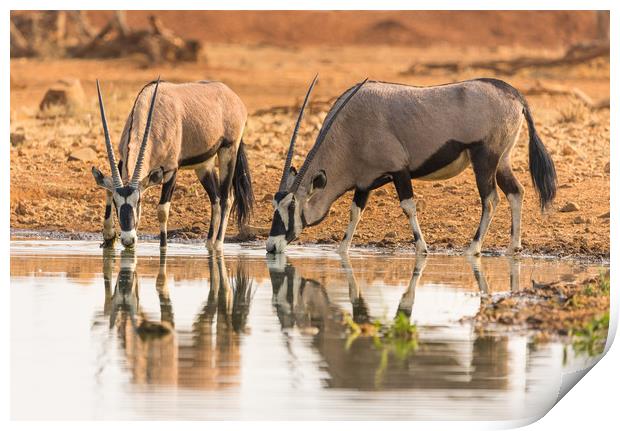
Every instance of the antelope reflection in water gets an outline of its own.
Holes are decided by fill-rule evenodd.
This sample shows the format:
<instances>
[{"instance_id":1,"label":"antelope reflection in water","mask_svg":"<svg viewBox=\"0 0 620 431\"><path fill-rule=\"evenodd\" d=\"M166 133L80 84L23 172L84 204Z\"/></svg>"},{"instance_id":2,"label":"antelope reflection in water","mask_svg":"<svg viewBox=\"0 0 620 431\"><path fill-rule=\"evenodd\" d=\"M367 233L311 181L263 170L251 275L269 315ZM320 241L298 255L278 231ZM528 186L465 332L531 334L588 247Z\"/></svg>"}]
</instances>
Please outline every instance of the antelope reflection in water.
<instances>
[{"instance_id":1,"label":"antelope reflection in water","mask_svg":"<svg viewBox=\"0 0 620 431\"><path fill-rule=\"evenodd\" d=\"M160 253L159 269L156 280L156 290L159 298L160 312L159 320L154 319L145 312L140 305L140 278L137 271L137 258L133 252L122 252L118 276L112 292L112 276L115 260L113 253L104 253L103 265L105 296L103 315L108 320L111 329L115 328L134 383L157 384L206 389L217 389L237 385L235 379L240 373L240 334L246 331L246 323L252 296L252 281L243 262L239 261L235 268L234 277L229 278L225 260L222 255L209 258L209 291L207 299L195 318L190 331L175 330L173 306L168 289L167 258L165 251Z\"/></svg>"},{"instance_id":2,"label":"antelope reflection in water","mask_svg":"<svg viewBox=\"0 0 620 431\"><path fill-rule=\"evenodd\" d=\"M346 326L342 324L344 313L348 312L329 298L333 290L316 281L304 278L293 264L287 261L284 255L268 256L268 265L273 291L273 304L283 331L288 334L295 326L304 334L313 334L312 345L322 357L322 369L328 373L325 383L328 387L366 390L419 388L436 389L506 389L515 383L515 373L520 376L525 368L525 355L517 352L507 337L475 336L472 324L464 323L461 330L456 331L441 325L419 325L418 348L404 358L394 358L391 352L388 362L371 337L359 337L348 344ZM359 324L372 323L377 316L373 317L363 290L355 277L349 261L345 256L342 261L342 268L346 276L352 319ZM417 287L423 275L427 260L426 256L417 256L410 280L399 300L395 315L403 314L408 320L412 318ZM475 279L482 296L488 294L489 287L479 258L472 257L469 261ZM519 271L519 261L512 259L510 265L510 283L512 291L518 289ZM481 303L477 300L476 311Z\"/></svg>"}]
</instances>

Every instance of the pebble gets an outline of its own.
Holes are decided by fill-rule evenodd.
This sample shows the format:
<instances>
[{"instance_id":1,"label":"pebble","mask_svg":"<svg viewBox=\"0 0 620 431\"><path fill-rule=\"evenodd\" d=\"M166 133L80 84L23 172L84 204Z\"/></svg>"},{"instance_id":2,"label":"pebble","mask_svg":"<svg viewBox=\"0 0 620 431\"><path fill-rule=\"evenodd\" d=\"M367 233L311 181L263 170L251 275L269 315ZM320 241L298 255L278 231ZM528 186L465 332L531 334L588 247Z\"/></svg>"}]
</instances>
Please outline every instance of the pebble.
<instances>
[{"instance_id":1,"label":"pebble","mask_svg":"<svg viewBox=\"0 0 620 431\"><path fill-rule=\"evenodd\" d=\"M562 149L562 155L565 156L574 156L579 155L578 151L571 145L566 143Z\"/></svg>"},{"instance_id":2,"label":"pebble","mask_svg":"<svg viewBox=\"0 0 620 431\"><path fill-rule=\"evenodd\" d=\"M95 160L97 159L97 154L91 147L86 147L72 152L69 154L68 159L70 161L81 161L85 162Z\"/></svg>"},{"instance_id":3,"label":"pebble","mask_svg":"<svg viewBox=\"0 0 620 431\"><path fill-rule=\"evenodd\" d=\"M574 224L582 224L589 223L590 221L590 220L586 218L581 216L577 216L573 221Z\"/></svg>"},{"instance_id":4,"label":"pebble","mask_svg":"<svg viewBox=\"0 0 620 431\"><path fill-rule=\"evenodd\" d=\"M572 212L579 211L580 209L579 205L573 202L568 202L558 211L563 212Z\"/></svg>"},{"instance_id":5,"label":"pebble","mask_svg":"<svg viewBox=\"0 0 620 431\"><path fill-rule=\"evenodd\" d=\"M26 134L22 131L18 131L10 133L10 142L12 146L16 147L24 143L26 139Z\"/></svg>"}]
</instances>

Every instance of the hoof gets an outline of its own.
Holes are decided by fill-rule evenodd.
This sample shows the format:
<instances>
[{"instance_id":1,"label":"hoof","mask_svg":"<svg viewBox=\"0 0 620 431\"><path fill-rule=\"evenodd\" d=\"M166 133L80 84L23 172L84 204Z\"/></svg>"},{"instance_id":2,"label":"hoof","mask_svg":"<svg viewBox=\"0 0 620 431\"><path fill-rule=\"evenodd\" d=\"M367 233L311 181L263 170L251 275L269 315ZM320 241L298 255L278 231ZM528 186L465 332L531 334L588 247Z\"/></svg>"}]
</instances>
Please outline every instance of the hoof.
<instances>
[{"instance_id":1,"label":"hoof","mask_svg":"<svg viewBox=\"0 0 620 431\"><path fill-rule=\"evenodd\" d=\"M506 255L511 256L520 255L523 249L521 246L517 246L515 247L511 247L507 249L506 254Z\"/></svg>"},{"instance_id":2,"label":"hoof","mask_svg":"<svg viewBox=\"0 0 620 431\"><path fill-rule=\"evenodd\" d=\"M348 255L349 249L349 244L342 244L338 247L337 252L338 254L343 255Z\"/></svg>"},{"instance_id":3,"label":"hoof","mask_svg":"<svg viewBox=\"0 0 620 431\"><path fill-rule=\"evenodd\" d=\"M481 248L479 244L477 243L473 243L465 250L465 255L470 256L480 256L481 254Z\"/></svg>"},{"instance_id":4,"label":"hoof","mask_svg":"<svg viewBox=\"0 0 620 431\"><path fill-rule=\"evenodd\" d=\"M425 242L418 242L420 243L416 243L416 254L425 255L429 254L428 253L428 249L427 246Z\"/></svg>"},{"instance_id":5,"label":"hoof","mask_svg":"<svg viewBox=\"0 0 620 431\"><path fill-rule=\"evenodd\" d=\"M103 241L100 245L100 249L101 248L107 249L114 248L116 240L116 237L111 237L113 238L105 239L105 237Z\"/></svg>"}]
</instances>

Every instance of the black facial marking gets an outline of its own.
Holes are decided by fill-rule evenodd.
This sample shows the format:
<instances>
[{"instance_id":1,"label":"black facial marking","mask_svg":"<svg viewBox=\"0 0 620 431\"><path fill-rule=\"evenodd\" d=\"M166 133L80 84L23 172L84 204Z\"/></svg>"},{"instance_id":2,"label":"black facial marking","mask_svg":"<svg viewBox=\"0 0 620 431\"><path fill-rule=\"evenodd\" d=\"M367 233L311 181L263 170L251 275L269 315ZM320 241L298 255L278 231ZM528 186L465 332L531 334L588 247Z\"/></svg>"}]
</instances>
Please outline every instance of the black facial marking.
<instances>
[{"instance_id":1,"label":"black facial marking","mask_svg":"<svg viewBox=\"0 0 620 431\"><path fill-rule=\"evenodd\" d=\"M269 236L274 236L285 235L286 233L286 227L283 222L280 215L279 211L276 210L274 213L274 216Z\"/></svg>"},{"instance_id":2,"label":"black facial marking","mask_svg":"<svg viewBox=\"0 0 620 431\"><path fill-rule=\"evenodd\" d=\"M293 198L288 208L288 219L289 225L286 232L286 238L287 242L290 242L295 239L294 220L296 203L294 199Z\"/></svg>"},{"instance_id":3,"label":"black facial marking","mask_svg":"<svg viewBox=\"0 0 620 431\"><path fill-rule=\"evenodd\" d=\"M321 189L325 187L327 182L327 180L326 175L324 170L322 170L313 178L312 183L312 188L315 189Z\"/></svg>"},{"instance_id":4,"label":"black facial marking","mask_svg":"<svg viewBox=\"0 0 620 431\"><path fill-rule=\"evenodd\" d=\"M431 174L447 166L456 160L466 148L470 148L474 146L482 145L483 141L478 141L470 143L464 143L454 140L449 140L444 144L432 155L421 164L421 165L411 172L411 178L420 178Z\"/></svg>"},{"instance_id":5,"label":"black facial marking","mask_svg":"<svg viewBox=\"0 0 620 431\"><path fill-rule=\"evenodd\" d=\"M135 228L135 223L133 209L129 204L125 203L121 205L119 213L119 223L123 231L129 231Z\"/></svg>"},{"instance_id":6,"label":"black facial marking","mask_svg":"<svg viewBox=\"0 0 620 431\"><path fill-rule=\"evenodd\" d=\"M274 200L278 203L286 196L288 195L288 192L284 191L279 191L281 192L277 192L274 196Z\"/></svg>"},{"instance_id":7,"label":"black facial marking","mask_svg":"<svg viewBox=\"0 0 620 431\"><path fill-rule=\"evenodd\" d=\"M126 198L130 196L136 189L132 187L128 186L124 186L124 187L116 189L116 191L121 197Z\"/></svg>"}]
</instances>

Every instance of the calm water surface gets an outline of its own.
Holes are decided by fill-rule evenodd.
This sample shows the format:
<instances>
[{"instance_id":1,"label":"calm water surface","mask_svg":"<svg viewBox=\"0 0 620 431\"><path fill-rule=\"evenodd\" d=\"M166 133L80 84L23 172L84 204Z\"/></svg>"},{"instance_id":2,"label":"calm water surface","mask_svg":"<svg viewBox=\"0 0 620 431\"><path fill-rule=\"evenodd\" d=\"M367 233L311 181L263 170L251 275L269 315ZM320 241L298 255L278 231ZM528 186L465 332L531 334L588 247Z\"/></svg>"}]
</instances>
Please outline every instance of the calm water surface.
<instances>
[{"instance_id":1,"label":"calm water surface","mask_svg":"<svg viewBox=\"0 0 620 431\"><path fill-rule=\"evenodd\" d=\"M386 254L356 251L346 261L323 248L292 248L286 257L267 258L260 247L227 246L223 257L209 258L202 246L173 244L163 256L156 244L140 244L137 256L123 253L104 254L95 242L12 241L11 250L11 410L14 419L425 419L496 419L517 420L538 416L555 403L564 373L584 368L593 360L573 355L571 348L558 343L534 345L523 334L476 336L470 318L477 313L482 295L503 295L537 281L572 280L601 268L568 261L490 257L470 260L459 256L432 256L418 260L411 254ZM400 311L418 327L418 347L405 358L383 353L369 337L350 340L339 323L346 312L358 323L393 319Z\"/></svg>"}]
</instances>

